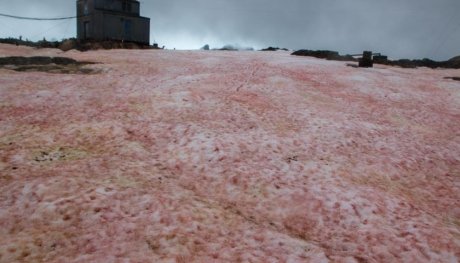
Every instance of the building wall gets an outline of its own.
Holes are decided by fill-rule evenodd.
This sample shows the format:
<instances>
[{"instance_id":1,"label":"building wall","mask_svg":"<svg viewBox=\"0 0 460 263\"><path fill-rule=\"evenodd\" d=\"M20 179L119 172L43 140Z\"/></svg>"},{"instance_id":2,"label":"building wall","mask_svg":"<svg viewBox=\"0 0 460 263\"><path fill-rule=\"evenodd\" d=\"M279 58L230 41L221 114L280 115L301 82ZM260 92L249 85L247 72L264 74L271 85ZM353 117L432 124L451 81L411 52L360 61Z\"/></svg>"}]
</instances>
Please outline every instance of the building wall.
<instances>
[{"instance_id":1,"label":"building wall","mask_svg":"<svg viewBox=\"0 0 460 263\"><path fill-rule=\"evenodd\" d=\"M138 16L140 15L140 6L139 2L127 0L94 0L95 2L95 8L114 11L119 12L123 12ZM127 9L128 5L129 3L129 10Z\"/></svg>"},{"instance_id":2,"label":"building wall","mask_svg":"<svg viewBox=\"0 0 460 263\"><path fill-rule=\"evenodd\" d=\"M84 0L79 0L76 5L78 18L77 19L77 38L81 40L85 38L84 35L84 30L83 26L85 21L86 22L92 20L90 16L82 17L83 15L87 15L84 8L85 2ZM87 10L86 10L89 14L89 11L94 9L93 1L92 0L88 0L87 3Z\"/></svg>"},{"instance_id":3,"label":"building wall","mask_svg":"<svg viewBox=\"0 0 460 263\"><path fill-rule=\"evenodd\" d=\"M80 40L111 40L135 42L145 44L150 44L150 19L139 16L139 2L132 2L131 12L123 12L122 0L86 0L88 10L87 15L85 15L85 0L79 0L77 3L77 14L79 17L77 20L77 38ZM85 23L89 23L88 26L85 27Z\"/></svg>"},{"instance_id":4,"label":"building wall","mask_svg":"<svg viewBox=\"0 0 460 263\"><path fill-rule=\"evenodd\" d=\"M103 29L96 34L101 34L105 39L109 39L129 41L135 42L146 43L150 43L150 20L145 18L134 17L128 16L114 15L110 13L103 13L97 16L96 20L104 25L99 30ZM130 23L130 34L127 34L126 29L126 23Z\"/></svg>"},{"instance_id":5,"label":"building wall","mask_svg":"<svg viewBox=\"0 0 460 263\"><path fill-rule=\"evenodd\" d=\"M84 7L86 2L88 7L87 11L89 12L95 8L94 1L95 0L78 0L77 3L77 16L80 16L86 14L85 12L85 8Z\"/></svg>"}]
</instances>

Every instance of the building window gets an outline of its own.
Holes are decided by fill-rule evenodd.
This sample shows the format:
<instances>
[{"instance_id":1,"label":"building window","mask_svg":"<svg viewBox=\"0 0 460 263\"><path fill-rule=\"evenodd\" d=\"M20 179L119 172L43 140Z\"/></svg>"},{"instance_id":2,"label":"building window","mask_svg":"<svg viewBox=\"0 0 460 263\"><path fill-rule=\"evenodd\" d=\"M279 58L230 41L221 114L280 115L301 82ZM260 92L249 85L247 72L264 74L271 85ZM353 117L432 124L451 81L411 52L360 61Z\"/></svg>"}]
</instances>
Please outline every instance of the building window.
<instances>
[{"instance_id":1,"label":"building window","mask_svg":"<svg viewBox=\"0 0 460 263\"><path fill-rule=\"evenodd\" d=\"M89 14L88 1L86 0L84 2L83 14L86 15L88 15Z\"/></svg>"}]
</instances>

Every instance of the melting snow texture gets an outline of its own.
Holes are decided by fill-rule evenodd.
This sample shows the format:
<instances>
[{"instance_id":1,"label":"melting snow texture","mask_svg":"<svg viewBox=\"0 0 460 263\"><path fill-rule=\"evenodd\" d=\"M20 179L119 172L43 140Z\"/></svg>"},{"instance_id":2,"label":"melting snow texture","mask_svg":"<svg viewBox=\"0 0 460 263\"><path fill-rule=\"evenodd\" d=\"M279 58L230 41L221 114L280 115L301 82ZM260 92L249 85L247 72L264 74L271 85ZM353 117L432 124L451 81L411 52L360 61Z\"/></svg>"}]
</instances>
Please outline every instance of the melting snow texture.
<instances>
[{"instance_id":1,"label":"melting snow texture","mask_svg":"<svg viewBox=\"0 0 460 263\"><path fill-rule=\"evenodd\" d=\"M0 262L458 262L460 255L460 83L443 78L460 74L459 70L404 69L381 66L371 69L347 68L344 63L290 56L286 53L177 51L94 51L83 53L0 45L0 55L54 55L101 63L89 66L101 73L92 75L69 75L34 72L20 73L0 68Z\"/></svg>"}]
</instances>

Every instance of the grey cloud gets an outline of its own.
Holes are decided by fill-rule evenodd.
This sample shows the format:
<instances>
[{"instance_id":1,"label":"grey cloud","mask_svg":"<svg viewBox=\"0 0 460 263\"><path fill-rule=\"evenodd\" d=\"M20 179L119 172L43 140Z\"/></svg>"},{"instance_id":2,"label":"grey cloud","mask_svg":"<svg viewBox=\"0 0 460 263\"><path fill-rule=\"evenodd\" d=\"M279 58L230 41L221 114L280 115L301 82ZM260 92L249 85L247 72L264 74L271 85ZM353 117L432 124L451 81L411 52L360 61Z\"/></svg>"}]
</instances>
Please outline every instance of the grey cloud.
<instances>
[{"instance_id":1,"label":"grey cloud","mask_svg":"<svg viewBox=\"0 0 460 263\"><path fill-rule=\"evenodd\" d=\"M228 44L236 44L261 48L272 45L294 49L306 48L313 49L331 49L346 53L358 53L366 49L384 53L392 57L447 59L460 53L460 21L458 15L460 8L460 0L388 0L384 1L370 0L288 0L284 1L258 0L245 1L241 0L178 0L164 1L141 1L141 14L151 18L152 39L170 48L198 48L207 43L216 48ZM0 10L15 14L35 16L57 16L74 14L75 1L49 0L32 1L28 0L4 1L0 0ZM0 31L2 37L13 34L27 36L42 34L48 38L56 38L69 37L75 35L75 26L73 21L59 25L55 22L36 24L0 18L0 26L5 25L5 29Z\"/></svg>"}]
</instances>

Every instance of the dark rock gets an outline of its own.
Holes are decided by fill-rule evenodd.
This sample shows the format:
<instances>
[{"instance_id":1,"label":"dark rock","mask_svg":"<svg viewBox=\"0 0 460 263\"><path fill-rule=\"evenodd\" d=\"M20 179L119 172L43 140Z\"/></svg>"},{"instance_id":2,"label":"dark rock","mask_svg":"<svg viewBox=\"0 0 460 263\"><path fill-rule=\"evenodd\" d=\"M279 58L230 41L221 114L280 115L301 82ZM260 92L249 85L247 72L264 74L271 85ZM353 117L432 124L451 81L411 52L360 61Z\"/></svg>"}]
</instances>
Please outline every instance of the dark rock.
<instances>
[{"instance_id":1,"label":"dark rock","mask_svg":"<svg viewBox=\"0 0 460 263\"><path fill-rule=\"evenodd\" d=\"M206 51L210 50L210 46L207 44L205 45L200 49L202 50L206 50Z\"/></svg>"},{"instance_id":2,"label":"dark rock","mask_svg":"<svg viewBox=\"0 0 460 263\"><path fill-rule=\"evenodd\" d=\"M460 81L460 77L445 77L445 79L449 79L457 81Z\"/></svg>"},{"instance_id":3,"label":"dark rock","mask_svg":"<svg viewBox=\"0 0 460 263\"><path fill-rule=\"evenodd\" d=\"M434 61L430 59L424 58L426 59L418 60L412 60L406 59L394 60L396 61L389 60L385 62L381 62L380 64L383 64L393 66L398 66L404 68L409 68L426 67L434 69L437 68L443 68L460 69L460 61L453 60L443 61Z\"/></svg>"},{"instance_id":4,"label":"dark rock","mask_svg":"<svg viewBox=\"0 0 460 263\"><path fill-rule=\"evenodd\" d=\"M243 47L231 45L226 45L221 48L219 49L215 49L213 50L228 51L251 51L255 50L251 47Z\"/></svg>"},{"instance_id":5,"label":"dark rock","mask_svg":"<svg viewBox=\"0 0 460 263\"><path fill-rule=\"evenodd\" d=\"M420 67L437 68L441 68L460 69L460 56L455 57L447 61L434 61L430 59L412 60L407 59L393 60L389 60L387 56L385 56L378 54L374 56L369 61L369 53L366 61L368 62L364 62L363 59L358 60L351 55L340 55L337 51L321 50L316 51L310 50L299 50L292 53L292 55L303 56L307 56L325 59L329 60L346 61L360 61L360 66L370 66L375 63L392 66L398 66L404 68L415 68ZM352 64L347 64L347 66L355 66Z\"/></svg>"},{"instance_id":6,"label":"dark rock","mask_svg":"<svg viewBox=\"0 0 460 263\"><path fill-rule=\"evenodd\" d=\"M53 59L50 57L39 56L35 57L32 57L28 58L28 64L35 65L44 65L51 64L53 63Z\"/></svg>"},{"instance_id":7,"label":"dark rock","mask_svg":"<svg viewBox=\"0 0 460 263\"><path fill-rule=\"evenodd\" d=\"M76 39L69 39L67 40L63 40L59 46L58 48L65 52L73 49L77 49L78 44Z\"/></svg>"},{"instance_id":8,"label":"dark rock","mask_svg":"<svg viewBox=\"0 0 460 263\"><path fill-rule=\"evenodd\" d=\"M339 56L339 53L334 51L322 50L312 51L314 50L300 50L293 52L292 55L301 56L307 56L326 59L331 59Z\"/></svg>"},{"instance_id":9,"label":"dark rock","mask_svg":"<svg viewBox=\"0 0 460 263\"><path fill-rule=\"evenodd\" d=\"M50 57L38 56L36 57L6 57L0 58L0 68L8 65L7 69L14 70L20 72L28 72L32 71L41 72L55 73L68 74L90 74L96 72L95 70L89 68L85 68L82 66L89 64L95 64L91 62L80 62L70 58L62 57Z\"/></svg>"},{"instance_id":10,"label":"dark rock","mask_svg":"<svg viewBox=\"0 0 460 263\"><path fill-rule=\"evenodd\" d=\"M25 65L26 58L22 57L16 57L12 56L14 57L1 57L0 60L0 65Z\"/></svg>"},{"instance_id":11,"label":"dark rock","mask_svg":"<svg viewBox=\"0 0 460 263\"><path fill-rule=\"evenodd\" d=\"M220 49L218 50L225 51L236 51L239 49L231 45L226 45L224 46Z\"/></svg>"},{"instance_id":12,"label":"dark rock","mask_svg":"<svg viewBox=\"0 0 460 263\"><path fill-rule=\"evenodd\" d=\"M259 50L262 51L276 51L280 50L284 51L288 51L289 50L285 48L273 47L269 47L267 48Z\"/></svg>"},{"instance_id":13,"label":"dark rock","mask_svg":"<svg viewBox=\"0 0 460 263\"><path fill-rule=\"evenodd\" d=\"M306 56L313 57L330 60L345 61L356 61L356 59L349 55L343 56L339 55L339 53L335 51L323 50L319 50L315 51L311 50L299 50L294 52L290 55L302 56Z\"/></svg>"},{"instance_id":14,"label":"dark rock","mask_svg":"<svg viewBox=\"0 0 460 263\"><path fill-rule=\"evenodd\" d=\"M358 68L358 65L353 63L347 63L346 66L356 68Z\"/></svg>"},{"instance_id":15,"label":"dark rock","mask_svg":"<svg viewBox=\"0 0 460 263\"><path fill-rule=\"evenodd\" d=\"M268 48L263 49L260 51L276 51L280 49L278 48L272 47L268 47Z\"/></svg>"},{"instance_id":16,"label":"dark rock","mask_svg":"<svg viewBox=\"0 0 460 263\"><path fill-rule=\"evenodd\" d=\"M373 56L373 62L377 64L383 64L387 63L388 59L388 57L386 56L380 55L377 55Z\"/></svg>"},{"instance_id":17,"label":"dark rock","mask_svg":"<svg viewBox=\"0 0 460 263\"><path fill-rule=\"evenodd\" d=\"M399 59L401 60L394 61L391 63L389 64L391 64L399 66L403 68L416 68L417 66L417 64L411 60L407 59Z\"/></svg>"},{"instance_id":18,"label":"dark rock","mask_svg":"<svg viewBox=\"0 0 460 263\"><path fill-rule=\"evenodd\" d=\"M83 51L102 49L159 49L157 44L156 48L152 46L129 42L113 41L109 40L105 41L86 41L82 42L74 38L69 39L65 39L61 41L46 41L46 39L37 42L27 41L29 40L23 41L22 39L8 38L0 38L0 43L16 45L28 46L38 48L58 48L64 51L68 51L73 49Z\"/></svg>"},{"instance_id":19,"label":"dark rock","mask_svg":"<svg viewBox=\"0 0 460 263\"><path fill-rule=\"evenodd\" d=\"M450 62L456 62L460 61L460 56L455 56L457 57L454 57L448 60Z\"/></svg>"},{"instance_id":20,"label":"dark rock","mask_svg":"<svg viewBox=\"0 0 460 263\"><path fill-rule=\"evenodd\" d=\"M75 60L70 58L62 57L47 57L43 56L29 57L18 57L12 56L14 57L4 57L0 58L0 65L13 65L17 66L32 65L47 65L51 64L64 65L75 64L78 62Z\"/></svg>"},{"instance_id":21,"label":"dark rock","mask_svg":"<svg viewBox=\"0 0 460 263\"><path fill-rule=\"evenodd\" d=\"M53 63L59 65L63 65L76 64L79 63L75 60L70 58L62 57L53 57L52 60Z\"/></svg>"}]
</instances>

